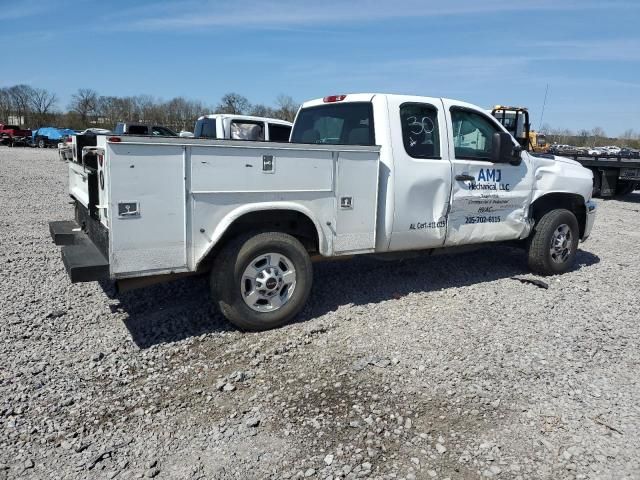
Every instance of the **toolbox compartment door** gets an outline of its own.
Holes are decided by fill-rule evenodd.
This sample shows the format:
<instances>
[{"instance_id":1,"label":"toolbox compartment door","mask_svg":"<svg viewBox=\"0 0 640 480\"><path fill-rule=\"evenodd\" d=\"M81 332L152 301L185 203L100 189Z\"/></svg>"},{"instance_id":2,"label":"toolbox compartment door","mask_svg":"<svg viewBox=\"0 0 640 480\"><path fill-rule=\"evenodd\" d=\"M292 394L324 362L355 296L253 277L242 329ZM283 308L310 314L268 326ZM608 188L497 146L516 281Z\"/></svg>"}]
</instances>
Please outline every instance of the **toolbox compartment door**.
<instances>
[{"instance_id":1,"label":"toolbox compartment door","mask_svg":"<svg viewBox=\"0 0 640 480\"><path fill-rule=\"evenodd\" d=\"M106 165L108 177L108 186L110 237L109 260L112 276L118 278L186 271L186 262L185 165L185 147L181 146L126 143L108 143Z\"/></svg>"},{"instance_id":2,"label":"toolbox compartment door","mask_svg":"<svg viewBox=\"0 0 640 480\"><path fill-rule=\"evenodd\" d=\"M84 206L87 208L89 207L89 194L88 173L82 165L72 162L68 162L69 180L69 194Z\"/></svg>"}]
</instances>

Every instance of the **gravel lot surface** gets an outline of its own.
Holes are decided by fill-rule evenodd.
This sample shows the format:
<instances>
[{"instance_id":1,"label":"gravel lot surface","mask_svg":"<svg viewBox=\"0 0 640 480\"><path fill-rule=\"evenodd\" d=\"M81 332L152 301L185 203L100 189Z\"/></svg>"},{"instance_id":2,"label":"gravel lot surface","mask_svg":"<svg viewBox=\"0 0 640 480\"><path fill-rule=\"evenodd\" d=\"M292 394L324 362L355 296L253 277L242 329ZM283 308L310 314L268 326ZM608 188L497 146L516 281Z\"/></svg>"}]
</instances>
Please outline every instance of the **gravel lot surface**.
<instances>
[{"instance_id":1,"label":"gravel lot surface","mask_svg":"<svg viewBox=\"0 0 640 480\"><path fill-rule=\"evenodd\" d=\"M191 279L116 296L111 286L69 283L57 248L49 238L47 221L73 218L66 187L66 169L54 150L0 148L0 480L19 478L57 479L118 478L287 479L291 478L468 479L487 477L503 479L640 479L640 290L640 192L621 200L599 201L599 214L592 236L579 253L577 269L560 277L546 278L548 290L512 278L528 274L523 252L500 245L472 253L389 262L364 259L315 265L315 283L310 303L299 322L278 330L256 334L238 333L211 307L206 279Z\"/></svg>"}]
</instances>

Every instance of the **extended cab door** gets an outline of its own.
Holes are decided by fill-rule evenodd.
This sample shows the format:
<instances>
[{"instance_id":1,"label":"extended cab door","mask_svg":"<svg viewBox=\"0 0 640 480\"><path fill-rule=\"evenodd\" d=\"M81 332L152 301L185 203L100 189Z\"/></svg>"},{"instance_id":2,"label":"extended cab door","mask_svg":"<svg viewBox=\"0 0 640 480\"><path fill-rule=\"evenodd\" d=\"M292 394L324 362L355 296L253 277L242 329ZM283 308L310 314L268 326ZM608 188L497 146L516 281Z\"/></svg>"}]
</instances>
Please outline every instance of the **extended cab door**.
<instances>
[{"instance_id":1,"label":"extended cab door","mask_svg":"<svg viewBox=\"0 0 640 480\"><path fill-rule=\"evenodd\" d=\"M447 122L453 172L453 180L450 209L448 219L446 246L523 238L528 233L529 227L526 220L533 179L527 154L522 156L522 160L519 165L504 163L492 163L491 156L493 133L506 131L495 119L482 111L467 105L447 100L443 100Z\"/></svg>"},{"instance_id":2,"label":"extended cab door","mask_svg":"<svg viewBox=\"0 0 640 480\"><path fill-rule=\"evenodd\" d=\"M393 227L389 249L396 250L423 249L443 246L446 234L446 218L451 187L451 169L445 124L446 120L442 101L436 98L396 96L390 95L388 99L388 109L394 167L394 210Z\"/></svg>"}]
</instances>

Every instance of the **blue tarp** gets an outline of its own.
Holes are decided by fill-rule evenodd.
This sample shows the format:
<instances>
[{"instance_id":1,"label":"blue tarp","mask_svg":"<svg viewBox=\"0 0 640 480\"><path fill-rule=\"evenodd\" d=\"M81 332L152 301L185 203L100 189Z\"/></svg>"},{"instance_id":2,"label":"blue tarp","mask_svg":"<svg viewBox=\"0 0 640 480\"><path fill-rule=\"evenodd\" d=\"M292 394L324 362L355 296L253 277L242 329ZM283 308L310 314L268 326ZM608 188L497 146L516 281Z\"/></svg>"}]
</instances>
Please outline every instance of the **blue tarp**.
<instances>
[{"instance_id":1,"label":"blue tarp","mask_svg":"<svg viewBox=\"0 0 640 480\"><path fill-rule=\"evenodd\" d=\"M51 140L60 140L66 135L73 135L77 133L71 129L64 129L52 127L42 127L37 130L33 131L33 137L40 136L44 136Z\"/></svg>"}]
</instances>

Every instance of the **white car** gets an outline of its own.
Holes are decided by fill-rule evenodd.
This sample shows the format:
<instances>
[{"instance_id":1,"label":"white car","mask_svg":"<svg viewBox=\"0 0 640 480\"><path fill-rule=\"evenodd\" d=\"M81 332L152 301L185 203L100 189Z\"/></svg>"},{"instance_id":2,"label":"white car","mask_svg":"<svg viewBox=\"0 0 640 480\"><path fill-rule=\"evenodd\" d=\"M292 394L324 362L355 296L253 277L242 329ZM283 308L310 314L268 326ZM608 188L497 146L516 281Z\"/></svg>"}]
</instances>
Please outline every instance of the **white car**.
<instances>
[{"instance_id":1,"label":"white car","mask_svg":"<svg viewBox=\"0 0 640 480\"><path fill-rule=\"evenodd\" d=\"M605 147L607 151L610 155L617 155L619 154L621 150L620 147L614 146L608 146L606 147Z\"/></svg>"}]
</instances>

